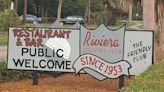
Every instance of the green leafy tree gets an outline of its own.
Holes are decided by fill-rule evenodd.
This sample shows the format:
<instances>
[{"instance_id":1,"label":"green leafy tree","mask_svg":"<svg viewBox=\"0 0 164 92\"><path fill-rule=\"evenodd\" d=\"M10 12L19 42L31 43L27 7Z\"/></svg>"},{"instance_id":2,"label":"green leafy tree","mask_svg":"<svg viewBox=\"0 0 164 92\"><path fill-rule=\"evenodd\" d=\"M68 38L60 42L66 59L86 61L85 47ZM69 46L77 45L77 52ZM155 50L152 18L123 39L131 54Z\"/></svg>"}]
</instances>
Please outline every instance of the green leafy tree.
<instances>
[{"instance_id":1,"label":"green leafy tree","mask_svg":"<svg viewBox=\"0 0 164 92\"><path fill-rule=\"evenodd\" d=\"M62 10L62 17L65 17L73 15L77 15L84 16L85 10L85 4L86 6L85 2L86 4L85 0L65 0L63 1Z\"/></svg>"},{"instance_id":2,"label":"green leafy tree","mask_svg":"<svg viewBox=\"0 0 164 92\"><path fill-rule=\"evenodd\" d=\"M4 11L0 13L0 31L8 31L9 30L9 26L10 27L18 26L20 23L20 22L17 15L15 11L12 11L8 9L5 9Z\"/></svg>"},{"instance_id":3,"label":"green leafy tree","mask_svg":"<svg viewBox=\"0 0 164 92\"><path fill-rule=\"evenodd\" d=\"M104 21L106 25L109 25L110 24L110 20L112 20L110 19L117 18L117 15L113 15L113 9L114 11L118 9L123 10L124 10L126 6L120 4L122 3L121 0L103 0L104 8L104 14L105 12ZM117 20L118 19L116 19L116 20ZM112 18L112 17L113 17L113 18Z\"/></svg>"},{"instance_id":4,"label":"green leafy tree","mask_svg":"<svg viewBox=\"0 0 164 92\"><path fill-rule=\"evenodd\" d=\"M10 5L11 1L9 0L0 0L0 31L8 31L9 27L18 26L19 22L19 20L16 12L11 10L10 9Z\"/></svg>"},{"instance_id":5,"label":"green leafy tree","mask_svg":"<svg viewBox=\"0 0 164 92\"><path fill-rule=\"evenodd\" d=\"M0 0L0 11L4 11L5 9L9 9L11 0Z\"/></svg>"},{"instance_id":6,"label":"green leafy tree","mask_svg":"<svg viewBox=\"0 0 164 92\"><path fill-rule=\"evenodd\" d=\"M133 6L136 5L140 4L141 6L142 0L120 0L120 5L119 5L122 10L126 12L128 12L128 21L131 25L133 14ZM136 7L138 7L137 5Z\"/></svg>"},{"instance_id":7,"label":"green leafy tree","mask_svg":"<svg viewBox=\"0 0 164 92\"><path fill-rule=\"evenodd\" d=\"M102 11L94 11L96 12L92 12L91 15L93 19L93 21L94 21L98 24L102 23L103 22L103 18L104 14Z\"/></svg>"}]
</instances>

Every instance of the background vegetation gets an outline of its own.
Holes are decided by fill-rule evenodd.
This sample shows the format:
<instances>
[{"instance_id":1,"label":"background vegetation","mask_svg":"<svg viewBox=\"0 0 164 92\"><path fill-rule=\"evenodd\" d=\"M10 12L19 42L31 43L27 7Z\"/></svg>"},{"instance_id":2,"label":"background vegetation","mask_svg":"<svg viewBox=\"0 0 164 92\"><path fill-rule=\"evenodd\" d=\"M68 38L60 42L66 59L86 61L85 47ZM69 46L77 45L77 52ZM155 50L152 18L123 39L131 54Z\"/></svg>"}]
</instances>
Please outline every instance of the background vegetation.
<instances>
[{"instance_id":1,"label":"background vegetation","mask_svg":"<svg viewBox=\"0 0 164 92\"><path fill-rule=\"evenodd\" d=\"M4 82L8 81L15 80L23 79L32 78L32 72L30 71L14 70L8 70L7 67L7 62L3 61L5 60L0 60L0 82Z\"/></svg>"},{"instance_id":2,"label":"background vegetation","mask_svg":"<svg viewBox=\"0 0 164 92\"><path fill-rule=\"evenodd\" d=\"M2 12L0 12L0 31L5 31L9 30L9 26L10 27L18 26L20 22L16 13L17 12L12 11L8 9L6 9Z\"/></svg>"}]
</instances>

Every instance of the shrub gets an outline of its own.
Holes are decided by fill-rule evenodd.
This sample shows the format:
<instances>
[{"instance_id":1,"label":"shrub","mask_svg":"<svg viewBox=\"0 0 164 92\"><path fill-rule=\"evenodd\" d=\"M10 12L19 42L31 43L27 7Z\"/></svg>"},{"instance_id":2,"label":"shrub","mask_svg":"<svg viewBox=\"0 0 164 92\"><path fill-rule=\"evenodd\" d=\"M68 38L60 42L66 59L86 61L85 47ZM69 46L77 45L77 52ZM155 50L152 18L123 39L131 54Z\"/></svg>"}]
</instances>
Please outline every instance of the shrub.
<instances>
[{"instance_id":1,"label":"shrub","mask_svg":"<svg viewBox=\"0 0 164 92\"><path fill-rule=\"evenodd\" d=\"M18 16L15 12L16 11L12 11L7 9L2 12L0 12L0 31L8 31L9 29L9 27L18 26L20 22Z\"/></svg>"},{"instance_id":2,"label":"shrub","mask_svg":"<svg viewBox=\"0 0 164 92\"><path fill-rule=\"evenodd\" d=\"M5 67L7 67L7 63L5 62L0 62L0 82L3 82L13 80L25 79L32 78L32 71L28 71L16 70L9 70Z\"/></svg>"},{"instance_id":3,"label":"shrub","mask_svg":"<svg viewBox=\"0 0 164 92\"><path fill-rule=\"evenodd\" d=\"M98 24L99 24L104 21L103 20L104 13L100 11L96 11L98 12L92 12L91 15L92 19L93 17L93 21L97 23Z\"/></svg>"}]
</instances>

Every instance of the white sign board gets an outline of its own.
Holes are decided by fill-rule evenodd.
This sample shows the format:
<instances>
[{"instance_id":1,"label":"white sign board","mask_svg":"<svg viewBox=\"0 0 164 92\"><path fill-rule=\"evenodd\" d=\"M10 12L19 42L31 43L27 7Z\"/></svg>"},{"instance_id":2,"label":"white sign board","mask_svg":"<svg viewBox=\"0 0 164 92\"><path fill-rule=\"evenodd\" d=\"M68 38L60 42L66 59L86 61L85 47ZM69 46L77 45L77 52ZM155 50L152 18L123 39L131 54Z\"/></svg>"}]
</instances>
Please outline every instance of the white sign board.
<instances>
[{"instance_id":1,"label":"white sign board","mask_svg":"<svg viewBox=\"0 0 164 92\"><path fill-rule=\"evenodd\" d=\"M126 31L125 34L125 38L124 55L124 60L128 61L131 65L132 66L129 71L130 71L130 75L137 75L143 72L151 65L152 65L153 61L153 47L154 49L153 44L153 32L147 31Z\"/></svg>"},{"instance_id":2,"label":"white sign board","mask_svg":"<svg viewBox=\"0 0 164 92\"><path fill-rule=\"evenodd\" d=\"M78 58L79 54L79 39L79 30L69 29L53 29L35 28L10 28L9 32L8 57L8 69L15 69L34 70L54 71L74 72L73 68L72 70L72 65L74 61Z\"/></svg>"},{"instance_id":3,"label":"white sign board","mask_svg":"<svg viewBox=\"0 0 164 92\"><path fill-rule=\"evenodd\" d=\"M129 76L129 69L131 66L127 61L123 60L124 40L125 30L125 26L123 26L118 29L114 31L109 29L103 24L100 24L96 29L92 30L85 28L87 27L81 26L81 48L81 55L75 62L73 66L73 67L75 70L76 74L80 72L81 71L83 71L94 77L99 80L103 80L109 78L117 78L122 75L126 75Z\"/></svg>"},{"instance_id":4,"label":"white sign board","mask_svg":"<svg viewBox=\"0 0 164 92\"><path fill-rule=\"evenodd\" d=\"M99 80L103 80L109 78L117 78L122 75L137 75L145 71L153 62L153 32L147 31L125 31L125 26L123 26L118 29L113 31L113 30L108 29L104 24L100 24L96 29L92 30L86 28L82 25L80 30L70 29L57 29L35 28L10 28L9 33L8 56L8 66L7 64L8 69L36 70L51 71L70 72L74 72L77 74L81 72L81 71L87 73L92 76Z\"/></svg>"}]
</instances>

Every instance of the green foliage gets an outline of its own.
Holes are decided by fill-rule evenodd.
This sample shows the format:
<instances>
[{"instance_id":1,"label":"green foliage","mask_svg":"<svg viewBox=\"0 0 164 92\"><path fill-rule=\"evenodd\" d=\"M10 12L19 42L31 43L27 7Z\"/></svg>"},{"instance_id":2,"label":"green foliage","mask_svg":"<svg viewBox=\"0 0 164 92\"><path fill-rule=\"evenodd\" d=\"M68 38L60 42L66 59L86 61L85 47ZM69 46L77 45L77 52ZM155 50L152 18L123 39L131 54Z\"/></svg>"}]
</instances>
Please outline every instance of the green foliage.
<instances>
[{"instance_id":1,"label":"green foliage","mask_svg":"<svg viewBox=\"0 0 164 92\"><path fill-rule=\"evenodd\" d=\"M121 92L164 92L164 85L163 87L164 83L164 63L162 63L160 64L152 65L147 71L138 76L135 76L135 78L130 84L127 88L121 90Z\"/></svg>"},{"instance_id":2,"label":"green foliage","mask_svg":"<svg viewBox=\"0 0 164 92\"><path fill-rule=\"evenodd\" d=\"M117 9L113 9L112 11L112 15L110 19L110 25L116 25L119 15L120 17L120 12L122 12Z\"/></svg>"},{"instance_id":3,"label":"green foliage","mask_svg":"<svg viewBox=\"0 0 164 92\"><path fill-rule=\"evenodd\" d=\"M45 16L44 15L46 8L48 11L48 17L51 17L56 18L58 5L58 0L27 0L27 13L30 14L35 15L39 17L47 17ZM62 15L61 13L62 18L72 15L79 15L83 16L85 11L85 0L63 0L62 7ZM22 9L23 0L18 0L18 15L22 15L23 13L22 14L23 9L22 11L23 7Z\"/></svg>"},{"instance_id":4,"label":"green foliage","mask_svg":"<svg viewBox=\"0 0 164 92\"><path fill-rule=\"evenodd\" d=\"M0 46L6 46L8 41L8 38L7 40L8 36L8 32L0 32Z\"/></svg>"},{"instance_id":5,"label":"green foliage","mask_svg":"<svg viewBox=\"0 0 164 92\"><path fill-rule=\"evenodd\" d=\"M142 12L143 8L142 6L139 2L135 2L137 3L133 5L133 9L132 13L133 11L132 15L132 19L135 20L140 20L141 22L143 15L142 17L143 13L142 15L143 11Z\"/></svg>"},{"instance_id":6,"label":"green foliage","mask_svg":"<svg viewBox=\"0 0 164 92\"><path fill-rule=\"evenodd\" d=\"M0 31L8 31L9 27L17 26L20 22L18 17L16 13L13 11L9 10L5 10L2 12L0 12Z\"/></svg>"},{"instance_id":7,"label":"green foliage","mask_svg":"<svg viewBox=\"0 0 164 92\"><path fill-rule=\"evenodd\" d=\"M94 11L96 12L92 12L91 15L91 16L94 20L94 22L95 20L98 25L100 23L104 21L103 20L104 13L101 11Z\"/></svg>"},{"instance_id":8,"label":"green foliage","mask_svg":"<svg viewBox=\"0 0 164 92\"><path fill-rule=\"evenodd\" d=\"M85 11L85 2L86 4L85 0L63 0L62 11L62 17L66 17L72 15L79 15L83 16Z\"/></svg>"},{"instance_id":9,"label":"green foliage","mask_svg":"<svg viewBox=\"0 0 164 92\"><path fill-rule=\"evenodd\" d=\"M1 60L0 63L0 82L3 82L12 80L16 80L23 79L32 78L32 72L31 71L27 71L13 70L8 70L7 67L7 63L3 61L5 61L6 60Z\"/></svg>"},{"instance_id":10,"label":"green foliage","mask_svg":"<svg viewBox=\"0 0 164 92\"><path fill-rule=\"evenodd\" d=\"M4 11L5 9L9 9L11 0L0 0L0 11Z\"/></svg>"},{"instance_id":11,"label":"green foliage","mask_svg":"<svg viewBox=\"0 0 164 92\"><path fill-rule=\"evenodd\" d=\"M7 41L8 43L7 38L0 37L0 46L4 46L7 45Z\"/></svg>"}]
</instances>

